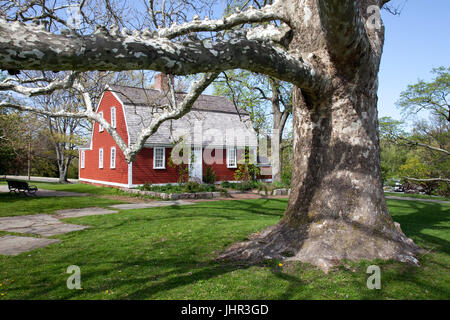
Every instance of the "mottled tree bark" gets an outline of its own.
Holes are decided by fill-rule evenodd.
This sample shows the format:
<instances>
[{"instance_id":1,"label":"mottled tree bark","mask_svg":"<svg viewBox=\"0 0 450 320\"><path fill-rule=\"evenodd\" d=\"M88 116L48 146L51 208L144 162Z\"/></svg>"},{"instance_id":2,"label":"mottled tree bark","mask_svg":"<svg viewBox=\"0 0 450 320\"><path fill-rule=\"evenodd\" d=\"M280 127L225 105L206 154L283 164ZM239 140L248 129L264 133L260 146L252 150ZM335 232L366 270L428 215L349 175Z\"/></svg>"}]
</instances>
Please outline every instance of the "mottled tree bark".
<instances>
[{"instance_id":1,"label":"mottled tree bark","mask_svg":"<svg viewBox=\"0 0 450 320\"><path fill-rule=\"evenodd\" d=\"M394 223L388 211L382 187L378 130L377 100L378 74L384 30L374 31L366 41L372 41L370 48L359 48L362 44L353 37L353 42L344 38L346 34L335 31L324 35L322 28L326 15L336 1L330 1L326 10L320 10L321 1L291 1L291 12L298 17L308 10L309 22L295 23L294 36L290 49L310 53L303 56L304 60L315 68L327 70L333 80L327 90L318 95L306 93L299 88L294 89L293 105L294 153L292 188L287 209L284 216L278 224L253 235L250 241L236 244L229 248L221 257L227 259L241 259L256 261L272 258L303 261L319 266L326 271L344 259L352 260L369 259L389 259L418 264L415 255L419 248L402 233L398 224ZM338 23L341 32L351 27L337 17L333 17L334 21L328 21L324 24ZM364 13L368 5L377 1L360 1L360 10Z\"/></svg>"}]
</instances>

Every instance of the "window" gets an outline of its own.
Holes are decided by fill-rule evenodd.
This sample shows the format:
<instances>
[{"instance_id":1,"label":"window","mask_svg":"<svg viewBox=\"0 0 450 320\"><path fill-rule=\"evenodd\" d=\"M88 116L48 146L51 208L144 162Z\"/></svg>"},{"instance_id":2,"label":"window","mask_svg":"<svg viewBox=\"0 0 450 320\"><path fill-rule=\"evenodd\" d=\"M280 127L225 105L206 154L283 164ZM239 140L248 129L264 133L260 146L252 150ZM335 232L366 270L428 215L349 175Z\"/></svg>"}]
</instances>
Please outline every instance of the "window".
<instances>
[{"instance_id":1,"label":"window","mask_svg":"<svg viewBox=\"0 0 450 320\"><path fill-rule=\"evenodd\" d=\"M103 132L103 127L100 123L99 126L99 132ZM100 117L104 118L103 117L103 112L99 112Z\"/></svg>"},{"instance_id":2,"label":"window","mask_svg":"<svg viewBox=\"0 0 450 320\"><path fill-rule=\"evenodd\" d=\"M99 149L99 168L103 168L103 149Z\"/></svg>"},{"instance_id":3,"label":"window","mask_svg":"<svg viewBox=\"0 0 450 320\"><path fill-rule=\"evenodd\" d=\"M230 168L237 168L236 153L236 148L227 148L227 167Z\"/></svg>"},{"instance_id":4,"label":"window","mask_svg":"<svg viewBox=\"0 0 450 320\"><path fill-rule=\"evenodd\" d=\"M85 168L85 151L81 151L80 160L80 164L81 168Z\"/></svg>"},{"instance_id":5,"label":"window","mask_svg":"<svg viewBox=\"0 0 450 320\"><path fill-rule=\"evenodd\" d=\"M111 126L114 128L116 128L116 109L117 108L113 107L111 109Z\"/></svg>"},{"instance_id":6,"label":"window","mask_svg":"<svg viewBox=\"0 0 450 320\"><path fill-rule=\"evenodd\" d=\"M165 148L163 147L157 147L155 148L154 148L153 167L155 169L165 169Z\"/></svg>"},{"instance_id":7,"label":"window","mask_svg":"<svg viewBox=\"0 0 450 320\"><path fill-rule=\"evenodd\" d=\"M110 166L111 169L114 169L116 165L116 148L114 147L111 148Z\"/></svg>"}]
</instances>

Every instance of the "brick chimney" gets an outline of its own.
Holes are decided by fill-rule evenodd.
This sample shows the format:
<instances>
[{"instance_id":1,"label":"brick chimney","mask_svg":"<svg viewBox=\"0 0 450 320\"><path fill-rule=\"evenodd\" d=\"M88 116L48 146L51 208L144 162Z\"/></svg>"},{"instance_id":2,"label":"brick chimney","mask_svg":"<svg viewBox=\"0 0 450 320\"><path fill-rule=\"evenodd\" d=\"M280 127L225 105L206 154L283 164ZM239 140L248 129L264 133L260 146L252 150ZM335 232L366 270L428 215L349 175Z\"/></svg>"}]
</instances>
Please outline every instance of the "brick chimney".
<instances>
[{"instance_id":1,"label":"brick chimney","mask_svg":"<svg viewBox=\"0 0 450 320\"><path fill-rule=\"evenodd\" d=\"M154 80L154 89L161 91L167 91L169 90L168 81L168 76L165 74L163 73L159 73L155 75ZM174 85L174 78L175 77L171 76L172 85Z\"/></svg>"}]
</instances>

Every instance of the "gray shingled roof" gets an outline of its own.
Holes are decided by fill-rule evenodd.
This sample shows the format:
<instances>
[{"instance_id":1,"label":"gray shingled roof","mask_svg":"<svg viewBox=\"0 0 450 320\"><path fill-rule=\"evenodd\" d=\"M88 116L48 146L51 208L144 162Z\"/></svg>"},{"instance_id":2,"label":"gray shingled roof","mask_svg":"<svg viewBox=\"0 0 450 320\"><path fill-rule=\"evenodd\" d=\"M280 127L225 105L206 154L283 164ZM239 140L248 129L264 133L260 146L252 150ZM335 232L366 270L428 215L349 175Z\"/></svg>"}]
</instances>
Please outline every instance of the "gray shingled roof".
<instances>
[{"instance_id":1,"label":"gray shingled roof","mask_svg":"<svg viewBox=\"0 0 450 320\"><path fill-rule=\"evenodd\" d=\"M167 121L160 126L157 132L146 141L146 146L163 145L171 145L184 136L187 142L193 141L196 145L200 144L197 138L193 140L195 126L202 129L202 145L219 146L257 146L256 135L247 112L243 111L238 114L233 104L227 98L202 94L194 104L192 110L180 119ZM144 127L149 125L154 115L159 112L158 105L167 104L167 98L158 90L109 85L110 89L116 94L124 105L125 114L131 143L135 142L139 133ZM185 94L179 93L176 97L181 100ZM227 133L230 138L226 138Z\"/></svg>"},{"instance_id":2,"label":"gray shingled roof","mask_svg":"<svg viewBox=\"0 0 450 320\"><path fill-rule=\"evenodd\" d=\"M142 106L151 106L156 107L164 104L168 104L168 100L165 94L159 90L151 89L146 89L134 87L114 85L109 85L112 91L116 93L123 103L127 105ZM200 95L194 104L191 110L200 110L233 113L238 113L233 103L224 97L208 95ZM176 95L178 100L181 101L186 94L184 93L177 93ZM240 109L239 114L244 115L248 115L247 111Z\"/></svg>"}]
</instances>

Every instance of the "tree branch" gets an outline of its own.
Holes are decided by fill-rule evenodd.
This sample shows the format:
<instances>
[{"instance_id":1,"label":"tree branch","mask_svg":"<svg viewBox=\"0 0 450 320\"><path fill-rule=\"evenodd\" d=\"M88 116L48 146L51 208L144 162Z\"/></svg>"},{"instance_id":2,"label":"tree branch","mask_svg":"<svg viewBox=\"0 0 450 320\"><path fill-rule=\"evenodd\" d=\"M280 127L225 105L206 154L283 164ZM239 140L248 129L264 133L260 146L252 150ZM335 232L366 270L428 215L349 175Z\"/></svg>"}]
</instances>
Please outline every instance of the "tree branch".
<instances>
[{"instance_id":1,"label":"tree branch","mask_svg":"<svg viewBox=\"0 0 450 320\"><path fill-rule=\"evenodd\" d=\"M72 87L76 78L79 74L79 72L72 72L63 79L50 82L47 86L41 87L29 87L13 83L14 79L8 78L0 83L0 91L10 90L30 97L34 96L41 95L49 94L57 90L64 89L68 89ZM25 83L30 82L35 82L42 81L42 78L38 78L25 81Z\"/></svg>"},{"instance_id":2,"label":"tree branch","mask_svg":"<svg viewBox=\"0 0 450 320\"><path fill-rule=\"evenodd\" d=\"M408 139L404 137L397 136L396 138L402 141L411 146L418 146L423 147L430 150L435 151L446 154L447 156L450 155L450 152L444 149L439 148L426 144L418 142Z\"/></svg>"},{"instance_id":3,"label":"tree branch","mask_svg":"<svg viewBox=\"0 0 450 320\"><path fill-rule=\"evenodd\" d=\"M124 28L121 35L113 35L103 28L99 28L94 34L87 36L77 36L70 34L54 34L39 27L18 22L8 23L3 20L0 24L0 59L3 69L14 70L74 70L78 71L101 70L119 71L140 69L155 70L170 74L182 75L209 72L221 72L226 70L239 68L270 75L292 83L307 91L314 91L322 89L328 84L328 80L320 75L308 65L282 49L265 42L250 40L243 36L227 40L198 42L186 41L181 43L158 37L152 37L145 33L133 34Z\"/></svg>"},{"instance_id":4,"label":"tree branch","mask_svg":"<svg viewBox=\"0 0 450 320\"><path fill-rule=\"evenodd\" d=\"M153 118L149 126L141 131L138 136L135 144L128 147L126 153L124 153L127 161L134 161L137 154L143 147L147 139L156 132L162 123L168 120L174 120L180 118L189 112L193 104L202 93L215 79L219 73L205 73L199 81L193 84L190 92L185 97L182 103L177 105L177 108L169 112L161 114Z\"/></svg>"},{"instance_id":5,"label":"tree branch","mask_svg":"<svg viewBox=\"0 0 450 320\"><path fill-rule=\"evenodd\" d=\"M442 178L438 178L420 179L408 177L404 177L404 179L419 182L443 182L450 183L450 179Z\"/></svg>"},{"instance_id":6,"label":"tree branch","mask_svg":"<svg viewBox=\"0 0 450 320\"><path fill-rule=\"evenodd\" d=\"M258 10L251 7L247 10L243 12L237 12L229 16L219 20L200 20L197 15L192 22L188 22L181 25L174 25L169 28L165 28L158 30L158 36L172 39L179 36L188 34L192 32L218 31L229 30L236 26L251 23L259 23L274 20L280 20L286 22L288 21L285 16L282 9L282 1L278 0L272 5L268 5Z\"/></svg>"}]
</instances>

